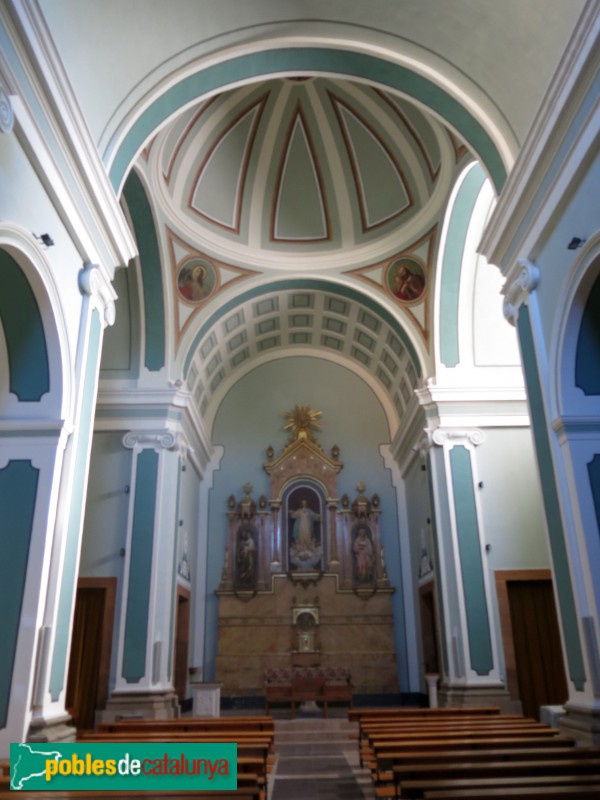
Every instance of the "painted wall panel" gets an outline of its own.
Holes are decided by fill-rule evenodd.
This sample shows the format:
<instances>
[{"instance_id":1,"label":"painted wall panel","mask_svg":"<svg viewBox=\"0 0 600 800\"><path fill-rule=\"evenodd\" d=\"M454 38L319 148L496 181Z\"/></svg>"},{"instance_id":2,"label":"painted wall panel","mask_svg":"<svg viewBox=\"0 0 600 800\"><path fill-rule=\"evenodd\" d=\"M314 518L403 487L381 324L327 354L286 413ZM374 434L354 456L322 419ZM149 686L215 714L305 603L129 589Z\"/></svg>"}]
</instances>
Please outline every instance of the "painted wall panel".
<instances>
[{"instance_id":1,"label":"painted wall panel","mask_svg":"<svg viewBox=\"0 0 600 800\"><path fill-rule=\"evenodd\" d=\"M0 561L0 640L2 644L2 656L0 660L0 730L6 726L17 640L25 582L36 499L39 470L32 466L31 461L15 460L8 463L0 472L0 538L4 554Z\"/></svg>"},{"instance_id":2,"label":"painted wall panel","mask_svg":"<svg viewBox=\"0 0 600 800\"><path fill-rule=\"evenodd\" d=\"M127 682L134 683L140 680L146 673L146 657L149 605L154 536L156 494L158 469L158 453L150 448L141 452L137 459L137 468L132 528L126 616L123 661L123 676Z\"/></svg>"}]
</instances>

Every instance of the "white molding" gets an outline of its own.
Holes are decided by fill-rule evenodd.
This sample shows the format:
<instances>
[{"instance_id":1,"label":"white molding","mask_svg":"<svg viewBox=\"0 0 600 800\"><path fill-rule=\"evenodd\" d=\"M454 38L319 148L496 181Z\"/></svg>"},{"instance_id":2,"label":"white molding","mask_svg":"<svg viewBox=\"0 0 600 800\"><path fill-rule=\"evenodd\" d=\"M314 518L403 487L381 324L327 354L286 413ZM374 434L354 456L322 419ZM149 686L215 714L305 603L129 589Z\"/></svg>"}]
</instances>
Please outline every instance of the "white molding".
<instances>
[{"instance_id":1,"label":"white molding","mask_svg":"<svg viewBox=\"0 0 600 800\"><path fill-rule=\"evenodd\" d=\"M0 83L0 132L7 134L12 131L14 123L14 114L10 98L4 90L3 86Z\"/></svg>"},{"instance_id":2,"label":"white molding","mask_svg":"<svg viewBox=\"0 0 600 800\"><path fill-rule=\"evenodd\" d=\"M125 448L138 451L151 448L157 451L161 450L178 451L182 457L187 457L189 450L189 445L186 438L182 433L165 429L163 430L145 431L133 430L129 431L123 436L122 443Z\"/></svg>"},{"instance_id":3,"label":"white molding","mask_svg":"<svg viewBox=\"0 0 600 800\"><path fill-rule=\"evenodd\" d=\"M582 100L597 75L600 61L600 3L596 0L588 0L570 38L546 94L484 234L479 248L491 262L505 269L504 259L513 242L523 252L529 253L558 202L564 202L564 192L550 190L553 202L549 202L547 197L536 200L544 181L564 139L565 134L580 108ZM521 223L531 209L539 207L534 220L519 241L514 242ZM576 156L569 165L569 172L572 176L588 151L580 142ZM591 116L579 132L579 139L587 128L594 138L599 128ZM569 158L565 157L559 172L564 172Z\"/></svg>"},{"instance_id":4,"label":"white molding","mask_svg":"<svg viewBox=\"0 0 600 800\"><path fill-rule=\"evenodd\" d=\"M26 76L26 85L20 85L14 69L10 71L12 102L15 115L14 131L21 142L79 251L83 262L101 262L112 280L116 266L125 265L137 254L137 248L105 169L75 96L37 0L5 0L2 17ZM38 120L32 111L34 102L41 109L42 119ZM51 133L51 137L42 134L40 126L42 120ZM87 216L79 210L85 208Z\"/></svg>"},{"instance_id":5,"label":"white molding","mask_svg":"<svg viewBox=\"0 0 600 800\"><path fill-rule=\"evenodd\" d=\"M82 294L90 296L93 300L96 306L101 312L104 327L113 325L116 317L115 302L117 295L109 279L99 266L95 264L86 264L80 271L78 277L78 282L79 288Z\"/></svg>"},{"instance_id":6,"label":"white molding","mask_svg":"<svg viewBox=\"0 0 600 800\"><path fill-rule=\"evenodd\" d=\"M468 443L474 446L478 446L484 442L485 438L483 431L477 428L471 429L453 429L438 427L431 432L432 443L439 446L447 444L452 447L455 445L462 445Z\"/></svg>"}]
</instances>

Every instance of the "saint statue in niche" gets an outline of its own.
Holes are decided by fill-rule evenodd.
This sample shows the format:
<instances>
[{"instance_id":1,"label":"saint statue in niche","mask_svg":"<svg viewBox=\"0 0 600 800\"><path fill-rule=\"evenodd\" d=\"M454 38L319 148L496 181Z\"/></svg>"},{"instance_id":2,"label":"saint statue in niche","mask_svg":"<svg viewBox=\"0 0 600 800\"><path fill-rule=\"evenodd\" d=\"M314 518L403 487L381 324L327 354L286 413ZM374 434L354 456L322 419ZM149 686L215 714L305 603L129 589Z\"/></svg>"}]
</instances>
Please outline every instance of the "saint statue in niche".
<instances>
[{"instance_id":1,"label":"saint statue in niche","mask_svg":"<svg viewBox=\"0 0 600 800\"><path fill-rule=\"evenodd\" d=\"M320 520L319 515L312 511L308 506L306 500L302 500L301 505L296 511L292 511L291 516L295 519L292 535L294 540L299 547L309 549L313 549L315 544L314 531L314 522Z\"/></svg>"},{"instance_id":2,"label":"saint statue in niche","mask_svg":"<svg viewBox=\"0 0 600 800\"><path fill-rule=\"evenodd\" d=\"M257 546L255 537L255 533L252 527L247 524L238 528L236 550L236 574L235 585L237 589L243 589L252 590L256 588L257 574Z\"/></svg>"},{"instance_id":3,"label":"saint statue in niche","mask_svg":"<svg viewBox=\"0 0 600 800\"><path fill-rule=\"evenodd\" d=\"M290 559L291 566L296 569L305 570L313 570L319 568L322 555L322 547L320 529L321 516L310 505L305 497L300 500L298 507L289 511L290 523L290 535L289 539Z\"/></svg>"},{"instance_id":4,"label":"saint statue in niche","mask_svg":"<svg viewBox=\"0 0 600 800\"><path fill-rule=\"evenodd\" d=\"M374 577L374 550L372 536L371 532L367 525L361 523L353 532L353 540L352 547L354 571L354 579L356 584L372 584Z\"/></svg>"}]
</instances>

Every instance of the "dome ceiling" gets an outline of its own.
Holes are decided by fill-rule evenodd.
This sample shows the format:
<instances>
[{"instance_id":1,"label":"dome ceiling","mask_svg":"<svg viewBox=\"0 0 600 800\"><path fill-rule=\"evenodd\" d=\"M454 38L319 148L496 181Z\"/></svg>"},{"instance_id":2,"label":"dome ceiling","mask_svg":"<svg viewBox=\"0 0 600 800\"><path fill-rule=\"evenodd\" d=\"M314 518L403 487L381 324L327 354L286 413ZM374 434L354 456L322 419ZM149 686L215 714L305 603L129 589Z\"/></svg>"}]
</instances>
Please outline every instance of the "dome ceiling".
<instances>
[{"instance_id":1,"label":"dome ceiling","mask_svg":"<svg viewBox=\"0 0 600 800\"><path fill-rule=\"evenodd\" d=\"M368 83L320 77L278 78L241 86L205 99L185 109L160 130L139 158L136 171L152 199L151 219L157 233L166 290L168 323L176 356L196 407L209 425L230 386L257 363L287 356L308 355L338 361L364 377L380 396L394 431L406 410L431 344L430 325L436 259L447 202L458 174L473 157L464 144L426 109ZM147 248L149 229L135 217L134 174L124 190L141 248ZM157 280L145 272L145 293Z\"/></svg>"},{"instance_id":2,"label":"dome ceiling","mask_svg":"<svg viewBox=\"0 0 600 800\"><path fill-rule=\"evenodd\" d=\"M277 79L245 86L213 97L183 113L160 133L148 154L166 221L204 251L246 267L315 270L353 266L394 253L438 222L450 189L457 158L465 151L446 129L411 103L366 84L320 78Z\"/></svg>"}]
</instances>

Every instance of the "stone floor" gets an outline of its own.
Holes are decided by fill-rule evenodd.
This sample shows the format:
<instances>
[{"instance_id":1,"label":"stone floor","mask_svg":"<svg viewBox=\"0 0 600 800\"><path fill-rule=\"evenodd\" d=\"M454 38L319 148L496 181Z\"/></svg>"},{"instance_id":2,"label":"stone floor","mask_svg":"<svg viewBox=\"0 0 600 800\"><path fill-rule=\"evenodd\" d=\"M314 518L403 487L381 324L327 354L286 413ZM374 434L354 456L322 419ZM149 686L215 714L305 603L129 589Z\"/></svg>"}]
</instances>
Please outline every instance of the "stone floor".
<instances>
[{"instance_id":1,"label":"stone floor","mask_svg":"<svg viewBox=\"0 0 600 800\"><path fill-rule=\"evenodd\" d=\"M277 756L276 766L269 780L269 800L370 800L375 797L369 771L360 768L356 738L350 738L352 733L357 734L357 726L346 719L299 718L294 720L275 720L275 745Z\"/></svg>"}]
</instances>

